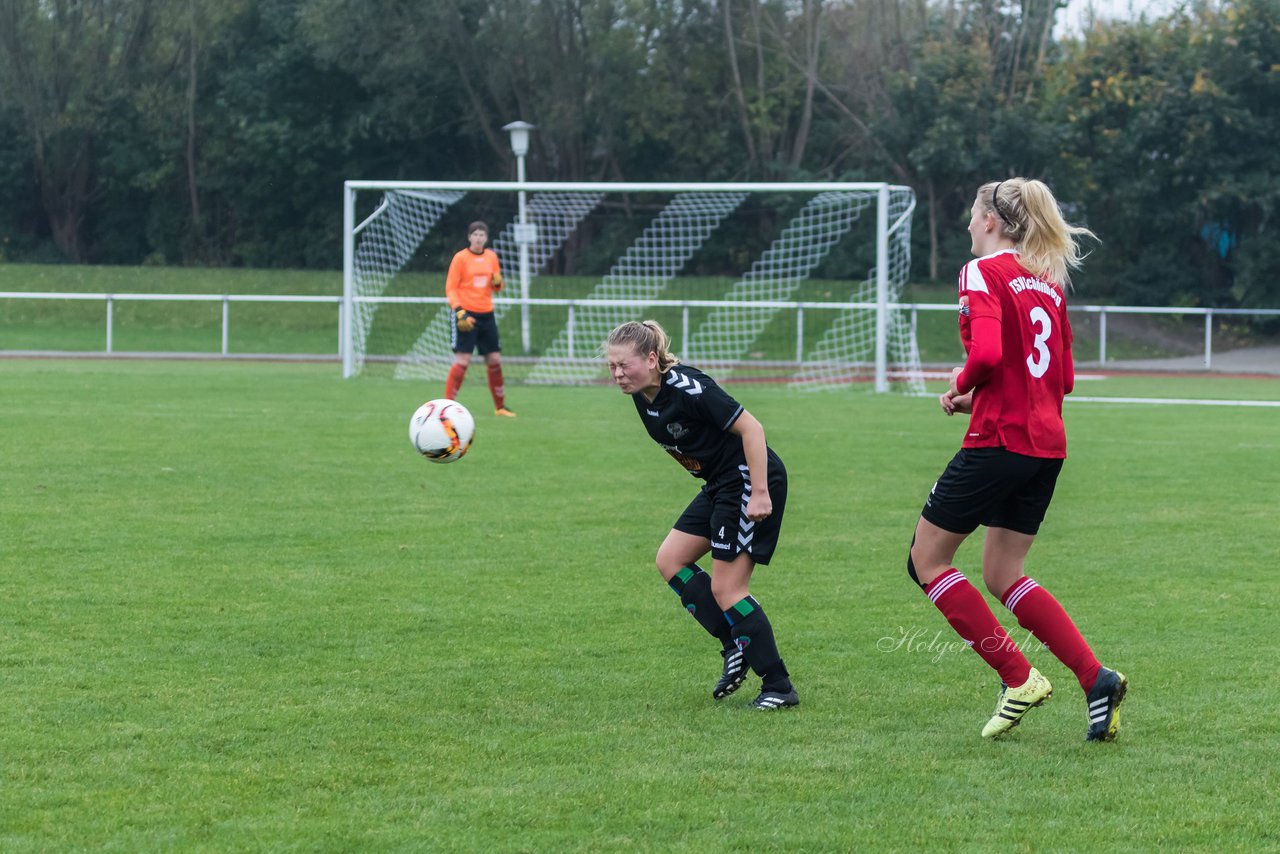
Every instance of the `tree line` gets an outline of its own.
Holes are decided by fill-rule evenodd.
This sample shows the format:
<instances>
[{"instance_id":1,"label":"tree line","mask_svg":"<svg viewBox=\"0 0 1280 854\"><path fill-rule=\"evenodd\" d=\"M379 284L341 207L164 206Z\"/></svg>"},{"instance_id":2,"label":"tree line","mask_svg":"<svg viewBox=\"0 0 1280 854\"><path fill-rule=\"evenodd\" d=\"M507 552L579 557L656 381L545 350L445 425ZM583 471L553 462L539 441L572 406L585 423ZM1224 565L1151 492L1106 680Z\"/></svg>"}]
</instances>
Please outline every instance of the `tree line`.
<instances>
[{"instance_id":1,"label":"tree line","mask_svg":"<svg viewBox=\"0 0 1280 854\"><path fill-rule=\"evenodd\" d=\"M516 167L502 125L516 118L536 123L527 171L534 180L887 180L912 186L918 194L913 279L947 281L967 256L966 211L980 182L1016 175L1038 177L1053 185L1071 220L1089 225L1102 239L1075 285L1083 294L1125 302L1225 306L1280 306L1280 244L1275 217L1280 171L1280 0L1190 0L1174 14L1154 20L1097 21L1081 35L1054 31L1061 0L0 0L0 260L331 268L340 264L340 184L345 178L510 180Z\"/></svg>"}]
</instances>

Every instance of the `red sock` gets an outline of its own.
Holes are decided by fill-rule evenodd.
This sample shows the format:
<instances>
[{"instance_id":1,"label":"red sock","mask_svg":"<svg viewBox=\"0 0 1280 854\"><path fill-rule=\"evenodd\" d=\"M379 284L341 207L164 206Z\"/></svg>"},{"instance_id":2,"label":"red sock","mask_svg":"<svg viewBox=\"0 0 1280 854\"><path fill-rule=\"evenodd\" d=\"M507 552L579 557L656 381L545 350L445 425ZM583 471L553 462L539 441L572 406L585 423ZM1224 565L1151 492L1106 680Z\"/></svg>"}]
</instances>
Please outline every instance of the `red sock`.
<instances>
[{"instance_id":1,"label":"red sock","mask_svg":"<svg viewBox=\"0 0 1280 854\"><path fill-rule=\"evenodd\" d=\"M997 620L980 592L955 568L950 568L926 587L925 592L961 637L998 673L1005 684L1014 687L1023 685L1029 677L1030 664Z\"/></svg>"},{"instance_id":2,"label":"red sock","mask_svg":"<svg viewBox=\"0 0 1280 854\"><path fill-rule=\"evenodd\" d=\"M503 374L500 363L499 365L488 365L488 383L495 405L495 409L500 409L505 408L505 402Z\"/></svg>"},{"instance_id":3,"label":"red sock","mask_svg":"<svg viewBox=\"0 0 1280 854\"><path fill-rule=\"evenodd\" d=\"M465 376L467 367L456 363L451 366L446 381L445 397L451 400L455 399Z\"/></svg>"},{"instance_id":4,"label":"red sock","mask_svg":"<svg viewBox=\"0 0 1280 854\"><path fill-rule=\"evenodd\" d=\"M1003 598L1003 604L1017 617L1019 625L1027 629L1076 675L1084 691L1088 692L1096 680L1101 665L1065 610L1054 596L1030 578L1024 576L1008 589Z\"/></svg>"}]
</instances>

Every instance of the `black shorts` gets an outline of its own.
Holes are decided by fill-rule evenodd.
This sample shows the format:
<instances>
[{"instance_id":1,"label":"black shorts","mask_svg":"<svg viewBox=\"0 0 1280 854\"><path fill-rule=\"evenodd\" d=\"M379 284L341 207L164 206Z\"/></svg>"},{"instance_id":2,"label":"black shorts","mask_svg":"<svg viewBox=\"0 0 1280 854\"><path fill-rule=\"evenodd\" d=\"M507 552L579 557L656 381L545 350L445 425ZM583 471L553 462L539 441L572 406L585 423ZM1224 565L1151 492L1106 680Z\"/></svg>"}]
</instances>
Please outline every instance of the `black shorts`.
<instances>
[{"instance_id":1,"label":"black shorts","mask_svg":"<svg viewBox=\"0 0 1280 854\"><path fill-rule=\"evenodd\" d=\"M1014 453L1000 447L987 448L961 448L933 487L921 513L922 517L933 524L953 533L970 534L980 525L1003 528L1029 535L1036 535L1052 498L1064 460L1032 457Z\"/></svg>"},{"instance_id":2,"label":"black shorts","mask_svg":"<svg viewBox=\"0 0 1280 854\"><path fill-rule=\"evenodd\" d=\"M458 329L456 313L454 315L451 333L451 341L452 351L456 353L471 353L477 350L482 356L492 352L500 352L500 348L497 321L493 312L481 313L468 312L476 324L470 332L463 332Z\"/></svg>"},{"instance_id":3,"label":"black shorts","mask_svg":"<svg viewBox=\"0 0 1280 854\"><path fill-rule=\"evenodd\" d=\"M785 467L775 453L769 450L767 475L772 511L768 518L755 522L746 519L745 510L751 487L749 472L743 464L737 474L718 478L704 487L675 522L672 529L711 540L712 559L731 562L744 552L749 553L757 565L767 565L775 551L786 505L787 479Z\"/></svg>"}]
</instances>

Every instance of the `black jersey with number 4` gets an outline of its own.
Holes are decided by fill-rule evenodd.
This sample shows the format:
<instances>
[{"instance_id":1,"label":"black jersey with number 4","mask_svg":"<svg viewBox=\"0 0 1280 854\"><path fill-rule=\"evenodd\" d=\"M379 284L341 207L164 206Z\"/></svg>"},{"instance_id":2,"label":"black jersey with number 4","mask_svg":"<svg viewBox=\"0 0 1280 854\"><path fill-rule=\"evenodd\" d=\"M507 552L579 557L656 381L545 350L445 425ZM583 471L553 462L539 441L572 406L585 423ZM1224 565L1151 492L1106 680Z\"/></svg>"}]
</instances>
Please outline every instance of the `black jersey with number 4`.
<instances>
[{"instance_id":1,"label":"black jersey with number 4","mask_svg":"<svg viewBox=\"0 0 1280 854\"><path fill-rule=\"evenodd\" d=\"M649 435L694 476L710 481L729 471L738 477L738 466L746 464L741 437L728 431L744 411L743 407L703 372L690 366L677 364L663 375L659 391L651 402L641 393L632 394L633 401Z\"/></svg>"}]
</instances>

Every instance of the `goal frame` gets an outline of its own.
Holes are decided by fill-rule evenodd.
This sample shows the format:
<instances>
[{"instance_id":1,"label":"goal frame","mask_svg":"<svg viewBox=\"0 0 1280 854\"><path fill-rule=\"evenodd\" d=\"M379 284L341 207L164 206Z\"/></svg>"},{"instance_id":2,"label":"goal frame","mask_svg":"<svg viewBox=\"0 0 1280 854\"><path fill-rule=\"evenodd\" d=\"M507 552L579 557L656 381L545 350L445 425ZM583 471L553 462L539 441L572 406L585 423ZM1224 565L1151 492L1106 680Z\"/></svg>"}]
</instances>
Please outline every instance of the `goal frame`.
<instances>
[{"instance_id":1,"label":"goal frame","mask_svg":"<svg viewBox=\"0 0 1280 854\"><path fill-rule=\"evenodd\" d=\"M526 192L639 193L740 192L756 193L775 192L876 192L876 304L874 386L877 394L890 391L888 375L889 277L889 235L906 219L913 215L916 205L914 194L909 187L882 182L750 182L726 183L662 182L435 181L346 180L343 189L343 289L340 323L340 345L344 379L356 374L353 334L356 300L367 299L354 293L355 240L359 232L381 212L376 211L358 225L355 220L357 192L366 190L510 192L518 194L520 211L524 212ZM522 344L527 352L529 339L530 274L525 246L521 243L519 273L522 295L511 302L522 307ZM893 224L889 222L889 203L891 190L911 191L911 203Z\"/></svg>"}]
</instances>

